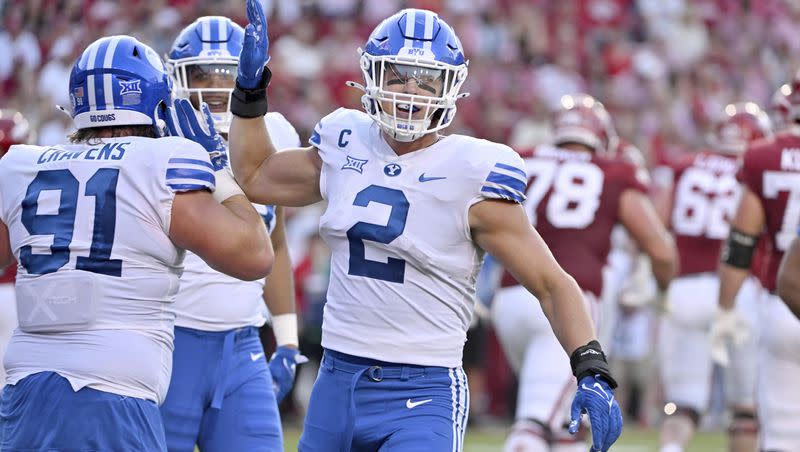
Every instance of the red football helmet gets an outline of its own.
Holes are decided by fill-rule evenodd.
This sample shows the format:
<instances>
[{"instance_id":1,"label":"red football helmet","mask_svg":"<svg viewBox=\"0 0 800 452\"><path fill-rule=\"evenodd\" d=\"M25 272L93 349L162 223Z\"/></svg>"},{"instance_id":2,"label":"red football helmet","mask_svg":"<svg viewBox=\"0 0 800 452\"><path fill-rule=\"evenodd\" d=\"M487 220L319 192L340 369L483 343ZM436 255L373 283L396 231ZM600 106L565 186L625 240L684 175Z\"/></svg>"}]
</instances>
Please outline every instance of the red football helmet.
<instances>
[{"instance_id":1,"label":"red football helmet","mask_svg":"<svg viewBox=\"0 0 800 452\"><path fill-rule=\"evenodd\" d=\"M752 102L740 102L727 105L724 110L724 117L715 125L714 136L714 145L719 151L733 153L742 153L750 143L758 138L772 137L772 126L768 115L756 104Z\"/></svg>"},{"instance_id":2,"label":"red football helmet","mask_svg":"<svg viewBox=\"0 0 800 452\"><path fill-rule=\"evenodd\" d=\"M554 144L559 145L570 143L579 143L592 149L595 153L605 155L613 155L617 148L618 138L609 114L601 102L586 94L573 94L562 96L560 107L553 115Z\"/></svg>"},{"instance_id":3,"label":"red football helmet","mask_svg":"<svg viewBox=\"0 0 800 452\"><path fill-rule=\"evenodd\" d=\"M791 123L790 114L792 106L790 102L789 98L792 93L792 89L791 85L787 83L782 85L772 96L769 107L769 115L776 130L780 130L785 128Z\"/></svg>"},{"instance_id":4,"label":"red football helmet","mask_svg":"<svg viewBox=\"0 0 800 452\"><path fill-rule=\"evenodd\" d=\"M788 118L790 122L800 122L800 68L794 76L789 85L789 89L786 98L788 102L789 108Z\"/></svg>"},{"instance_id":5,"label":"red football helmet","mask_svg":"<svg viewBox=\"0 0 800 452\"><path fill-rule=\"evenodd\" d=\"M15 110L7 109L0 109L0 157L5 154L12 145L19 144L25 144L29 142L31 138L31 129L28 122L21 113Z\"/></svg>"}]
</instances>

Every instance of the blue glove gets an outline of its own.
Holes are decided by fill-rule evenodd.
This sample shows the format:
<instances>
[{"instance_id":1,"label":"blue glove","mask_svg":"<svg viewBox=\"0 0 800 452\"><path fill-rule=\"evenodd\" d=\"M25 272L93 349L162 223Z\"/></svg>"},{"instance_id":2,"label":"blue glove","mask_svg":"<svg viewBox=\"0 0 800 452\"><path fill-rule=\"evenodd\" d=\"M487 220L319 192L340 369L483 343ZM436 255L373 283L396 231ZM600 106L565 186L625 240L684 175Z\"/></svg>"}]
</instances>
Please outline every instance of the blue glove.
<instances>
[{"instance_id":1,"label":"blue glove","mask_svg":"<svg viewBox=\"0 0 800 452\"><path fill-rule=\"evenodd\" d=\"M223 169L227 164L228 159L227 148L223 139L215 129L212 116L207 104L202 103L202 115L205 120L205 124L201 124L196 111L188 99L175 99L173 106L167 109L164 119L166 126L169 135L184 137L201 145L209 154L210 159L215 171Z\"/></svg>"},{"instance_id":2,"label":"blue glove","mask_svg":"<svg viewBox=\"0 0 800 452\"><path fill-rule=\"evenodd\" d=\"M283 399L291 390L293 386L296 369L296 365L308 362L307 358L301 354L297 348L285 346L279 346L270 359L269 366L273 381L273 386L276 396L277 402L280 403Z\"/></svg>"},{"instance_id":3,"label":"blue glove","mask_svg":"<svg viewBox=\"0 0 800 452\"><path fill-rule=\"evenodd\" d=\"M246 27L242 50L239 58L237 82L242 88L251 89L257 88L260 84L265 64L269 61L269 42L267 34L267 21L260 0L247 0L247 16L249 23Z\"/></svg>"},{"instance_id":4,"label":"blue glove","mask_svg":"<svg viewBox=\"0 0 800 452\"><path fill-rule=\"evenodd\" d=\"M580 426L580 420L584 413L588 413L592 432L592 443L591 452L604 452L608 450L621 434L623 421L620 408L614 397L614 391L600 375L583 377L579 382L577 391L571 407L571 421L569 425L569 433L576 434Z\"/></svg>"}]
</instances>

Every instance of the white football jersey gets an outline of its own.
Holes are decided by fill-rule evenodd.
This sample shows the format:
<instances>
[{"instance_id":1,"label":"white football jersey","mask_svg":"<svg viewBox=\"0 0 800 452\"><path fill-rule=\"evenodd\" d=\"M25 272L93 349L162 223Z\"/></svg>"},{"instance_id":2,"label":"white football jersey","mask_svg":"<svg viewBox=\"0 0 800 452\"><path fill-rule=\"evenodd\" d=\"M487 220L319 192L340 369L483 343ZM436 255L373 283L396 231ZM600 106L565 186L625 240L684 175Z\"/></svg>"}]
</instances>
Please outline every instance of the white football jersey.
<instances>
[{"instance_id":1,"label":"white football jersey","mask_svg":"<svg viewBox=\"0 0 800 452\"><path fill-rule=\"evenodd\" d=\"M461 364L462 352L475 300L475 283L483 253L472 241L468 220L469 207L486 198L506 199L522 203L527 179L522 158L509 147L488 141L460 135L447 136L425 149L399 156L387 144L373 120L361 111L339 109L318 122L310 141L318 149L323 162L320 180L321 194L329 202L320 222L320 233L332 250L331 275L324 314L322 346L345 353L391 362L431 366L455 367Z\"/></svg>"},{"instance_id":2,"label":"white football jersey","mask_svg":"<svg viewBox=\"0 0 800 452\"><path fill-rule=\"evenodd\" d=\"M180 288L173 306L176 314L175 325L204 331L225 331L248 326L260 326L264 324L269 315L262 297L265 280L243 281L214 270L196 254L187 251L184 265L185 269L180 281ZM295 129L279 112L270 112L264 117L272 141L277 149L296 148L300 147L300 139ZM262 215L269 232L272 232L276 224L275 207L253 204L257 211Z\"/></svg>"},{"instance_id":3,"label":"white football jersey","mask_svg":"<svg viewBox=\"0 0 800 452\"><path fill-rule=\"evenodd\" d=\"M29 374L52 370L69 380L75 391L83 387L161 402L166 394L171 370L174 314L168 307L177 291L184 253L169 240L171 209L176 192L214 189L215 177L208 155L201 146L183 138L120 137L103 139L101 144L64 145L51 147L13 146L0 162L0 218L8 227L11 246L19 264L16 284L19 327L13 334L4 360L9 384L14 384Z\"/></svg>"}]
</instances>

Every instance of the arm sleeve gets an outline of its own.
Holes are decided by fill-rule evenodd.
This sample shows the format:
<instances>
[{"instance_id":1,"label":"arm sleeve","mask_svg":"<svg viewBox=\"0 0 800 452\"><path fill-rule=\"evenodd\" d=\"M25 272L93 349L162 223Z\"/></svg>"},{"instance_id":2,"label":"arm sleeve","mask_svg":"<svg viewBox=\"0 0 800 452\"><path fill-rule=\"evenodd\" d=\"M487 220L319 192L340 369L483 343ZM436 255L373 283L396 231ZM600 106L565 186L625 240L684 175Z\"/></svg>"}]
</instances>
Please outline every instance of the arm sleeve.
<instances>
[{"instance_id":1,"label":"arm sleeve","mask_svg":"<svg viewBox=\"0 0 800 452\"><path fill-rule=\"evenodd\" d=\"M166 184L174 193L201 190L213 191L215 187L215 181L214 170L207 153L201 146L182 139L180 145L175 147L168 161L166 172Z\"/></svg>"}]
</instances>

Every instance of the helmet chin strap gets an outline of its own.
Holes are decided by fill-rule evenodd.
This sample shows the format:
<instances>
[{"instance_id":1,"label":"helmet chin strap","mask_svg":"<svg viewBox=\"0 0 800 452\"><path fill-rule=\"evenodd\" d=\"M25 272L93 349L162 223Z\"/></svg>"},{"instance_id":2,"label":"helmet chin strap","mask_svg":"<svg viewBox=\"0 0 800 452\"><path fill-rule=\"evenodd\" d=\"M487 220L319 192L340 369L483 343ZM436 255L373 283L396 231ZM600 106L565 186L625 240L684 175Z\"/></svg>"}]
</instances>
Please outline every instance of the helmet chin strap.
<instances>
[{"instance_id":1,"label":"helmet chin strap","mask_svg":"<svg viewBox=\"0 0 800 452\"><path fill-rule=\"evenodd\" d=\"M399 142L411 142L427 134L431 120L430 116L424 119L404 121L400 122L393 116L381 111L379 114L381 118L380 124L383 129ZM413 128L414 132L406 132L400 128L404 126Z\"/></svg>"}]
</instances>

